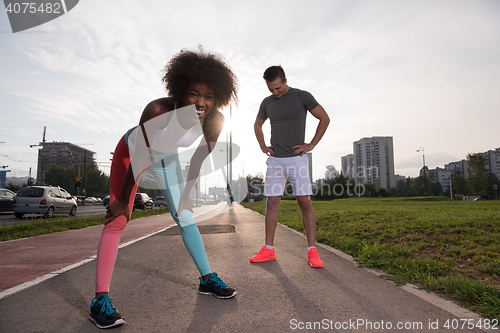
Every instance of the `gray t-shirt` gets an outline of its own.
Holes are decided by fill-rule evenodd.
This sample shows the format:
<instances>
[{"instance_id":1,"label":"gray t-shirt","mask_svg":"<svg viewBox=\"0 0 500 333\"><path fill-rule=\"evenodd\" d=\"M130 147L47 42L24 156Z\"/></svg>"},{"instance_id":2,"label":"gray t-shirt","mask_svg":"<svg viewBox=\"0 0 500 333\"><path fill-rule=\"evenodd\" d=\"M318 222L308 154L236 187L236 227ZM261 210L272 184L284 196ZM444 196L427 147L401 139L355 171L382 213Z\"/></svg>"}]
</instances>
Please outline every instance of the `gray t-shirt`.
<instances>
[{"instance_id":1,"label":"gray t-shirt","mask_svg":"<svg viewBox=\"0 0 500 333\"><path fill-rule=\"evenodd\" d=\"M287 93L280 98L278 98L273 95L266 97L261 104L258 115L259 118L263 120L270 119L271 129L271 142L274 152L274 157L291 157L296 156L294 146L303 145L305 140L305 129L307 112L312 110L319 105L319 104L309 92L290 87Z\"/></svg>"}]
</instances>

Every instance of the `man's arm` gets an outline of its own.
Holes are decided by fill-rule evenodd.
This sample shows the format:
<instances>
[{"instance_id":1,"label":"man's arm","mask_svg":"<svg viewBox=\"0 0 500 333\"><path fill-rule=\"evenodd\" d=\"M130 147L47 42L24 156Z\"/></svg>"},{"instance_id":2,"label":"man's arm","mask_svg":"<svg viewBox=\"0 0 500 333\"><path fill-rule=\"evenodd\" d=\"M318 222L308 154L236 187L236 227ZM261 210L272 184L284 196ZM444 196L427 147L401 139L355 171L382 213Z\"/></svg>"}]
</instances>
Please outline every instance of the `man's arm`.
<instances>
[{"instance_id":1,"label":"man's arm","mask_svg":"<svg viewBox=\"0 0 500 333\"><path fill-rule=\"evenodd\" d=\"M258 142L261 149L265 154L269 156L274 154L273 148L272 146L268 146L265 144L264 133L263 135L262 125L264 124L265 120L261 119L257 116L254 125L254 131Z\"/></svg>"},{"instance_id":2,"label":"man's arm","mask_svg":"<svg viewBox=\"0 0 500 333\"><path fill-rule=\"evenodd\" d=\"M307 144L294 146L293 148L297 148L294 153L301 156L308 152L313 150L316 145L317 145L323 136L330 122L329 116L321 105L319 105L309 112L317 119L320 119L314 136L310 143Z\"/></svg>"}]
</instances>

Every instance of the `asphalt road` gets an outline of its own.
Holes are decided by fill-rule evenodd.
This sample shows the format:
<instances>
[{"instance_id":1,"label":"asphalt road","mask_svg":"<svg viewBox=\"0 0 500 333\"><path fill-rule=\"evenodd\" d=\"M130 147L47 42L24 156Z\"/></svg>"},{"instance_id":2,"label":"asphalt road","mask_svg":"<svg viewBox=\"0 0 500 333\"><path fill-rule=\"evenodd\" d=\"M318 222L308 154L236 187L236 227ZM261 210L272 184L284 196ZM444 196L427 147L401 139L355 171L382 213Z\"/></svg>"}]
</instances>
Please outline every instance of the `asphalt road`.
<instances>
[{"instance_id":1,"label":"asphalt road","mask_svg":"<svg viewBox=\"0 0 500 333\"><path fill-rule=\"evenodd\" d=\"M315 270L306 264L306 241L304 236L282 225L278 226L276 233L276 261L254 264L248 261L262 246L264 239L264 217L237 204L233 209L224 212L215 210L199 216L199 228L203 238L211 267L227 283L239 292L234 299L224 300L198 294L198 273L182 241L177 228L168 215L143 218L125 229L140 230L158 220L164 229L138 241L126 243L119 251L111 287L113 304L125 318L127 324L113 330L119 332L420 332L483 332L477 328L469 329L467 323L479 323L483 318L450 302L409 285L400 287L380 277L373 271L358 267L350 257L327 246L319 245L317 249L326 267ZM88 318L89 305L94 291L95 262L90 254L84 254L85 259L78 264L47 274L36 283L26 284L20 288L11 288L0 293L0 332L98 332ZM91 227L78 231L35 237L18 243L0 244L1 274L8 274L9 258L17 254L16 262L22 262L22 255L26 253L26 260L36 260L40 266L54 264L56 255L43 255L41 248L59 253L73 254L83 248L77 240L86 236L82 244L98 241L99 227Z\"/></svg>"}]
</instances>

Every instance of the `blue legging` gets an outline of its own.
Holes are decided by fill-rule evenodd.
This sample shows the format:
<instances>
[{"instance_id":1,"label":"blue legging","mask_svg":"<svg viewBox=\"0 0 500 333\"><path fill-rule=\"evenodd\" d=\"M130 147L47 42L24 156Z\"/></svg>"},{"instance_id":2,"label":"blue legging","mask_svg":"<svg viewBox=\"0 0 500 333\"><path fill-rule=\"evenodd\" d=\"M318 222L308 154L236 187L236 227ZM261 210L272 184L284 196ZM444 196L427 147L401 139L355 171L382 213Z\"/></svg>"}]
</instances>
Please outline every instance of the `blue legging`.
<instances>
[{"instance_id":1,"label":"blue legging","mask_svg":"<svg viewBox=\"0 0 500 333\"><path fill-rule=\"evenodd\" d=\"M164 195L173 218L179 226L184 243L202 277L211 273L203 243L198 229L191 212L186 210L182 210L179 219L176 215L180 197L184 190L184 182L178 154L174 152L155 161L149 170L155 177L159 187ZM121 236L128 222L126 216L120 216L104 226L97 251L96 274L96 292L108 292L114 268ZM114 201L120 194L124 178L131 161L128 147L124 136L119 142L114 152L110 180L110 202ZM128 210L132 211L137 185L136 183L131 193Z\"/></svg>"},{"instance_id":2,"label":"blue legging","mask_svg":"<svg viewBox=\"0 0 500 333\"><path fill-rule=\"evenodd\" d=\"M184 191L185 185L179 158L177 152L163 155L161 159L156 158L151 166L149 171L154 177L158 187L164 195L167 204L172 216L179 227L183 241L201 275L203 276L211 273L203 242L191 211L183 210L177 217L177 210L179 205L179 201Z\"/></svg>"}]
</instances>

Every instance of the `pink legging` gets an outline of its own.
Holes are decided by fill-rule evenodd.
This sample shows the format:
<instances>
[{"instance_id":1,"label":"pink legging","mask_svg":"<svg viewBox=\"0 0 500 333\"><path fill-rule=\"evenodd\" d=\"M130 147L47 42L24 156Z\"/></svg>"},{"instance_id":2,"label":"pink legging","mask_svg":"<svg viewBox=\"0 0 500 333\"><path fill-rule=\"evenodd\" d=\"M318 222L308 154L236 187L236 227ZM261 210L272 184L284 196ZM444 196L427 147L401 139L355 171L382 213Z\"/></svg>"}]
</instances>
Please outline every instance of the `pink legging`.
<instances>
[{"instance_id":1,"label":"pink legging","mask_svg":"<svg viewBox=\"0 0 500 333\"><path fill-rule=\"evenodd\" d=\"M177 153L168 157L164 156L152 165L145 165L154 176L160 189L164 195L171 214L180 229L182 239L196 266L202 276L212 273L211 272L201 235L190 211L184 210L176 217L179 199L184 190L184 182ZM117 255L121 235L128 223L124 216L120 216L104 226L98 248L96 268L96 293L103 292L108 292ZM131 161L127 144L124 135L118 144L115 150L111 167L110 192L110 202L114 201L121 193L124 178ZM130 195L129 206L130 213L133 209L133 205L137 188L136 183Z\"/></svg>"},{"instance_id":2,"label":"pink legging","mask_svg":"<svg viewBox=\"0 0 500 333\"><path fill-rule=\"evenodd\" d=\"M109 292L109 287L118 251L121 235L128 223L126 217L122 215L116 218L111 222L105 225L103 230L101 236L97 252L96 271L96 293L103 292ZM111 168L110 189L110 203L120 195L125 175L130 163L129 151L124 136L119 142L114 152ZM129 203L129 211L132 212L137 188L137 182L131 193Z\"/></svg>"}]
</instances>

